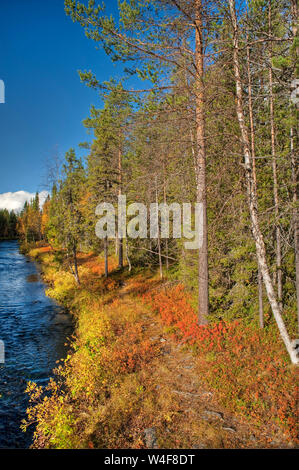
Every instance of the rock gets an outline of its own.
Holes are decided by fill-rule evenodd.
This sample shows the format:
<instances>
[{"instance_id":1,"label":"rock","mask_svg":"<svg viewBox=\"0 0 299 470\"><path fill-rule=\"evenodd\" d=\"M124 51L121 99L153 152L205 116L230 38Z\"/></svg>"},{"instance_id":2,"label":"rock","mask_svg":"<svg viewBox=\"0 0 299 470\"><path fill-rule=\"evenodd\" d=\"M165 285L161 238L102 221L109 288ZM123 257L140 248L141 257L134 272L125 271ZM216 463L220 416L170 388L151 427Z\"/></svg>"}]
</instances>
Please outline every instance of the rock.
<instances>
[{"instance_id":1,"label":"rock","mask_svg":"<svg viewBox=\"0 0 299 470\"><path fill-rule=\"evenodd\" d=\"M196 450L197 449L204 449L207 447L203 444L197 444L193 446L192 445L192 449Z\"/></svg>"},{"instance_id":2,"label":"rock","mask_svg":"<svg viewBox=\"0 0 299 470\"><path fill-rule=\"evenodd\" d=\"M53 322L55 325L66 324L66 325L71 324L72 320L69 314L66 314L60 313L58 314L57 314L53 321Z\"/></svg>"},{"instance_id":3,"label":"rock","mask_svg":"<svg viewBox=\"0 0 299 470\"><path fill-rule=\"evenodd\" d=\"M202 398L205 399L209 398L213 396L213 393L211 393L213 392L203 391L201 395Z\"/></svg>"},{"instance_id":4,"label":"rock","mask_svg":"<svg viewBox=\"0 0 299 470\"><path fill-rule=\"evenodd\" d=\"M189 370L194 369L194 366L192 365L187 365L182 368Z\"/></svg>"},{"instance_id":5,"label":"rock","mask_svg":"<svg viewBox=\"0 0 299 470\"><path fill-rule=\"evenodd\" d=\"M171 351L170 349L166 349L164 350L163 350L161 354L164 356L164 355L168 355L172 352Z\"/></svg>"},{"instance_id":6,"label":"rock","mask_svg":"<svg viewBox=\"0 0 299 470\"><path fill-rule=\"evenodd\" d=\"M157 448L156 429L155 427L151 427L144 430L146 447L149 448Z\"/></svg>"},{"instance_id":7,"label":"rock","mask_svg":"<svg viewBox=\"0 0 299 470\"><path fill-rule=\"evenodd\" d=\"M177 390L172 390L172 392L177 394L180 395L188 397L200 397L201 395L197 393L186 392Z\"/></svg>"},{"instance_id":8,"label":"rock","mask_svg":"<svg viewBox=\"0 0 299 470\"><path fill-rule=\"evenodd\" d=\"M166 342L166 339L162 338L160 340L161 343Z\"/></svg>"},{"instance_id":9,"label":"rock","mask_svg":"<svg viewBox=\"0 0 299 470\"><path fill-rule=\"evenodd\" d=\"M37 282L39 281L38 274L31 274L27 276L27 282Z\"/></svg>"},{"instance_id":10,"label":"rock","mask_svg":"<svg viewBox=\"0 0 299 470\"><path fill-rule=\"evenodd\" d=\"M276 440L274 440L270 442L270 444L276 447L279 447L280 445L280 441Z\"/></svg>"},{"instance_id":11,"label":"rock","mask_svg":"<svg viewBox=\"0 0 299 470\"><path fill-rule=\"evenodd\" d=\"M221 412L217 412L209 410L205 410L204 413L203 419L213 418L217 418L223 420L223 414Z\"/></svg>"},{"instance_id":12,"label":"rock","mask_svg":"<svg viewBox=\"0 0 299 470\"><path fill-rule=\"evenodd\" d=\"M232 432L236 432L236 429L233 427L223 427L222 429L226 431Z\"/></svg>"}]
</instances>

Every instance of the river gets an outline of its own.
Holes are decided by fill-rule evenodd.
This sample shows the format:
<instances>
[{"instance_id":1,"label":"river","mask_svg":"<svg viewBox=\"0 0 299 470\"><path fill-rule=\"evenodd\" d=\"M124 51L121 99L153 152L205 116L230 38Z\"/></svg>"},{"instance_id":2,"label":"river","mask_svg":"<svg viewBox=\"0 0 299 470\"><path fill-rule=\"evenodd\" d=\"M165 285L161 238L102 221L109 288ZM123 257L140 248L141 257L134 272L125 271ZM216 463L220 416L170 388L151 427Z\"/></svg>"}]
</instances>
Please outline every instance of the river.
<instances>
[{"instance_id":1,"label":"river","mask_svg":"<svg viewBox=\"0 0 299 470\"><path fill-rule=\"evenodd\" d=\"M5 351L5 363L0 365L0 448L28 448L32 441L32 430L24 434L20 429L21 420L26 416L25 412L28 404L28 397L24 392L27 381L31 380L41 385L47 383L58 360L65 357L67 351L66 338L72 334L72 325L68 316L63 311L61 307L45 295L45 287L40 277L37 265L19 252L18 241L0 241L0 340L4 341Z\"/></svg>"}]
</instances>

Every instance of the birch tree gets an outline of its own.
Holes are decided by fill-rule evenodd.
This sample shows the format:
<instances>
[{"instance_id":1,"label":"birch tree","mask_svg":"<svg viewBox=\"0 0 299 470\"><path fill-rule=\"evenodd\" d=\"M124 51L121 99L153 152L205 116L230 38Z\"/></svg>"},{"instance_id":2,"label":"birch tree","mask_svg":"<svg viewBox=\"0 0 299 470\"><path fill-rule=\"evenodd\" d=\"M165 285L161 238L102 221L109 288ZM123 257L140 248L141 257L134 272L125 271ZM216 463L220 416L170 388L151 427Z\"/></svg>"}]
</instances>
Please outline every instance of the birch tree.
<instances>
[{"instance_id":1,"label":"birch tree","mask_svg":"<svg viewBox=\"0 0 299 470\"><path fill-rule=\"evenodd\" d=\"M241 80L239 56L239 35L238 24L234 0L228 0L229 4L230 17L233 31L232 45L233 49L233 63L236 91L236 111L240 129L242 143L247 186L247 193L253 236L255 241L257 256L267 294L268 299L282 339L288 352L292 363L299 364L299 358L289 336L282 317L278 301L270 274L267 261L265 245L262 233L260 229L257 207L257 196L256 185L254 181L252 169L252 155L250 149L249 135L244 114L242 81Z\"/></svg>"}]
</instances>

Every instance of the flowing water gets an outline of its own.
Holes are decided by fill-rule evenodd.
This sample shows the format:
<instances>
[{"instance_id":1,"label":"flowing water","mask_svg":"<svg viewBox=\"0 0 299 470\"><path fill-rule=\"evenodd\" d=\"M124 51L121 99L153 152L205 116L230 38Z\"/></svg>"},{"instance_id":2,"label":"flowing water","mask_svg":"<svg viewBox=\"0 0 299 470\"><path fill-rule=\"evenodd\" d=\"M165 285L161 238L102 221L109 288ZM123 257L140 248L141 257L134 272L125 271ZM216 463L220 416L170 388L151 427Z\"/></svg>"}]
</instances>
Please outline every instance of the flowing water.
<instances>
[{"instance_id":1,"label":"flowing water","mask_svg":"<svg viewBox=\"0 0 299 470\"><path fill-rule=\"evenodd\" d=\"M20 429L21 420L26 416L25 412L28 404L28 398L24 392L28 379L41 385L47 383L58 360L65 357L67 350L66 339L72 332L72 326L69 315L64 312L61 307L45 295L45 287L40 278L37 265L19 252L18 241L0 241L0 340L4 341L5 351L5 362L0 365L0 448L25 448L30 446L32 439L32 430L24 434Z\"/></svg>"}]
</instances>

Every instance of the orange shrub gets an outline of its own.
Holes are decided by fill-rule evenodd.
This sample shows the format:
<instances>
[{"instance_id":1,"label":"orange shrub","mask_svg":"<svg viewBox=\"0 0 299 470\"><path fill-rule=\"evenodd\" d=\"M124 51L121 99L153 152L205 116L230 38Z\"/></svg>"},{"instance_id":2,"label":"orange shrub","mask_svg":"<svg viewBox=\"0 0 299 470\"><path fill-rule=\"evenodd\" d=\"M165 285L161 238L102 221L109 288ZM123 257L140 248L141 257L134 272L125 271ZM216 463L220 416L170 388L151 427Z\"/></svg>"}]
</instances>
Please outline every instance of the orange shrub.
<instances>
[{"instance_id":1,"label":"orange shrub","mask_svg":"<svg viewBox=\"0 0 299 470\"><path fill-rule=\"evenodd\" d=\"M114 372L127 373L135 372L141 368L146 366L149 362L157 353L157 346L153 345L149 339L144 338L142 326L140 322L135 323L127 322L123 324L114 324L114 331L116 338L112 351L109 352L109 360ZM105 363L108 358L103 355L102 358Z\"/></svg>"}]
</instances>

